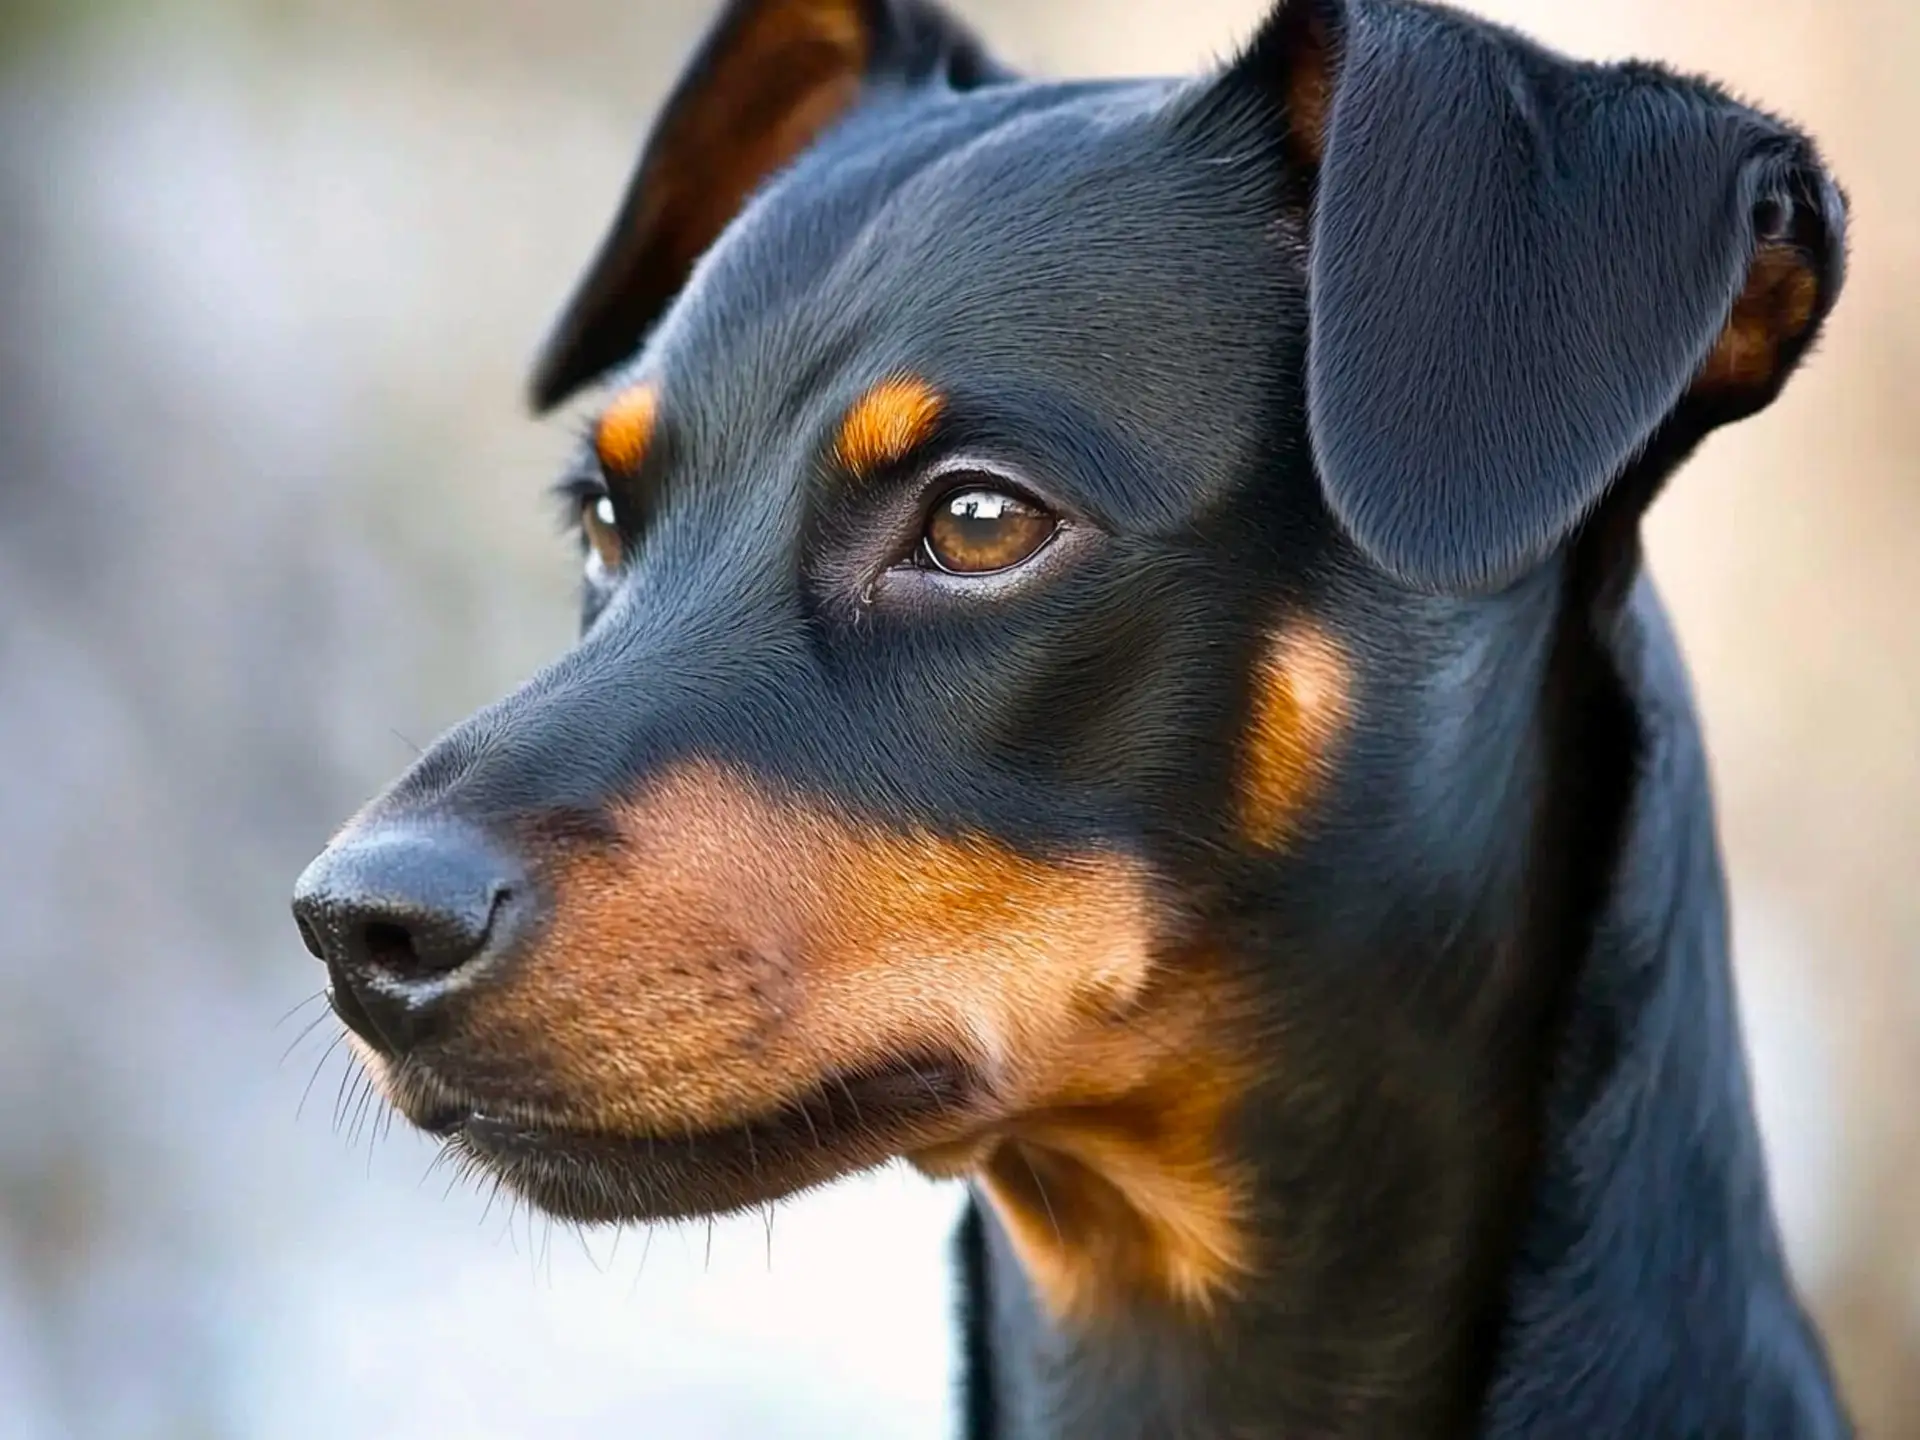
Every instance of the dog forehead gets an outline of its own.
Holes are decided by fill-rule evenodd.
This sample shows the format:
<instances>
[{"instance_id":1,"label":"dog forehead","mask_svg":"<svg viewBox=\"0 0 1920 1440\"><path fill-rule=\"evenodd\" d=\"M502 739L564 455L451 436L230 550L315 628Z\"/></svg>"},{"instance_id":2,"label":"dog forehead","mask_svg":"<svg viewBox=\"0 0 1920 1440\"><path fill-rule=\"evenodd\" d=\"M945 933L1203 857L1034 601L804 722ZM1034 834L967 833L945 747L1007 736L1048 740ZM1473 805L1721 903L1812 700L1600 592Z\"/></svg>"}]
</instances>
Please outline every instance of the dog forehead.
<instances>
[{"instance_id":1,"label":"dog forehead","mask_svg":"<svg viewBox=\"0 0 1920 1440\"><path fill-rule=\"evenodd\" d=\"M1278 202L1270 155L1254 146L1204 145L1172 118L1182 92L1172 82L1013 86L863 115L761 194L717 245L649 344L645 366L675 376L706 433L763 448L813 400L844 400L885 375L921 375L937 388L1055 395L1112 427L1199 499L1217 493L1263 445L1289 334L1304 332L1304 217L1288 217Z\"/></svg>"}]
</instances>

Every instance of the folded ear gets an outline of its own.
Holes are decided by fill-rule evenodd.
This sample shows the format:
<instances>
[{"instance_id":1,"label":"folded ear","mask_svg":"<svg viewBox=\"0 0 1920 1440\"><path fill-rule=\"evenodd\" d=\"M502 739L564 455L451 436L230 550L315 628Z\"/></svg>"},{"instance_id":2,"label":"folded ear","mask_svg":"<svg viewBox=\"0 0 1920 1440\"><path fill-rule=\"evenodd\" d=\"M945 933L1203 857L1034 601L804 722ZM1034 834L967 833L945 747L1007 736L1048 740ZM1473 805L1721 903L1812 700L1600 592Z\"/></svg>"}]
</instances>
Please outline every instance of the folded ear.
<instances>
[{"instance_id":1,"label":"folded ear","mask_svg":"<svg viewBox=\"0 0 1920 1440\"><path fill-rule=\"evenodd\" d=\"M1542 561L1573 531L1661 425L1679 412L1702 433L1770 403L1812 339L1842 285L1844 202L1808 139L1708 86L1644 65L1580 65L1461 13L1398 0L1285 0L1233 73L1278 102L1294 163L1318 169L1310 245L1308 395L1314 452L1329 505L1359 546L1386 569L1421 589L1462 592L1498 587Z\"/></svg>"},{"instance_id":2,"label":"folded ear","mask_svg":"<svg viewBox=\"0 0 1920 1440\"><path fill-rule=\"evenodd\" d=\"M684 71L661 111L610 231L542 349L532 376L529 395L536 411L546 411L629 356L681 288L695 263L761 185L871 94L892 88L942 84L963 90L1004 76L971 34L931 0L729 0Z\"/></svg>"}]
</instances>

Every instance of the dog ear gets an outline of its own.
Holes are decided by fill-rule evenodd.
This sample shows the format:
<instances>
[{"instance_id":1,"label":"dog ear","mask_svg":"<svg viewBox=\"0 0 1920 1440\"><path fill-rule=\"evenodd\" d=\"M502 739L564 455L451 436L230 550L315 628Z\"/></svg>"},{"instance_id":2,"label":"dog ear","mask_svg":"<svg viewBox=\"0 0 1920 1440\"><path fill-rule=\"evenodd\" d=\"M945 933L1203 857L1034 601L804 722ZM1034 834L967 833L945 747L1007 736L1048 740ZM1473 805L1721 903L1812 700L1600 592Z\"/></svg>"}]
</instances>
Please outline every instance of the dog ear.
<instances>
[{"instance_id":1,"label":"dog ear","mask_svg":"<svg viewBox=\"0 0 1920 1440\"><path fill-rule=\"evenodd\" d=\"M940 83L961 90L1006 77L966 29L931 0L730 0L705 37L660 112L611 229L543 346L530 379L530 399L537 413L546 411L630 356L685 282L694 265L760 185L791 162L830 126L877 91Z\"/></svg>"},{"instance_id":2,"label":"dog ear","mask_svg":"<svg viewBox=\"0 0 1920 1440\"><path fill-rule=\"evenodd\" d=\"M1845 202L1806 138L1706 86L1645 65L1577 64L1467 15L1399 0L1285 0L1228 78L1252 82L1281 113L1290 158L1316 175L1309 258L1308 404L1313 447L1328 504L1363 552L1408 584L1456 594L1499 587L1544 560L1580 523L1666 420L1676 418L1701 434L1769 404L1807 348L1842 286Z\"/></svg>"}]
</instances>

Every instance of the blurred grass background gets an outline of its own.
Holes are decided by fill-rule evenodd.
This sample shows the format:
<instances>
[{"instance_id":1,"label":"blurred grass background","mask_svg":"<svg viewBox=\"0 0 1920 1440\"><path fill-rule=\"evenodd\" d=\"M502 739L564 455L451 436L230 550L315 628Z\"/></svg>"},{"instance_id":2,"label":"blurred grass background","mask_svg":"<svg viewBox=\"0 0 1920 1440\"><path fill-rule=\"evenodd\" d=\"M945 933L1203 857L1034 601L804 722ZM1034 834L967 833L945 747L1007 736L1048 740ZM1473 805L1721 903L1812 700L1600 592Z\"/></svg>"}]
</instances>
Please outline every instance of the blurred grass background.
<instances>
[{"instance_id":1,"label":"blurred grass background","mask_svg":"<svg viewBox=\"0 0 1920 1440\"><path fill-rule=\"evenodd\" d=\"M521 367L607 219L646 121L709 9L695 0L12 0L0 13L0 1048L0 1436L49 1437L938 1436L950 1378L943 1246L954 1195L900 1174L857 1181L760 1221L581 1242L432 1176L418 1140L375 1136L310 1005L277 1024L320 983L285 916L291 878L337 822L429 737L569 642L572 565L539 494L568 437L520 412ZM1910 398L1920 343L1920 182L1913 171L1920 11L1910 0L1475 0L1475 6L1585 55L1646 54L1718 76L1818 133L1853 197L1853 278L1824 350L1771 413L1713 441L1656 511L1654 557L1693 659L1715 757L1758 1091L1788 1239L1868 1435L1920 1437L1920 885L1920 410ZM1259 0L957 0L1012 60L1059 73L1180 70L1227 53L1259 17Z\"/></svg>"}]
</instances>

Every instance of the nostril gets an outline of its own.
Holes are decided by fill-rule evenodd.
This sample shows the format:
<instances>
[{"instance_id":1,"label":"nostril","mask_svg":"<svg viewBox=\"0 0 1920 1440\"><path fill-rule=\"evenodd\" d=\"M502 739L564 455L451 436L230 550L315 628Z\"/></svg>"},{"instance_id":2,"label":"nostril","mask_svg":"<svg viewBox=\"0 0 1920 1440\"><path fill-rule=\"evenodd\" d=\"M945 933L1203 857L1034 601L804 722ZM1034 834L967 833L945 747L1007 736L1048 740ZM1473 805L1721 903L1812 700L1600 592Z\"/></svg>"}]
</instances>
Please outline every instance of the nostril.
<instances>
[{"instance_id":1,"label":"nostril","mask_svg":"<svg viewBox=\"0 0 1920 1440\"><path fill-rule=\"evenodd\" d=\"M465 905L448 904L433 910L413 904L392 903L359 919L351 950L358 966L400 980L428 980L464 966L485 951L492 936L500 902L497 893L479 892Z\"/></svg>"},{"instance_id":2,"label":"nostril","mask_svg":"<svg viewBox=\"0 0 1920 1440\"><path fill-rule=\"evenodd\" d=\"M400 924L387 922L373 922L366 925L362 933L362 949L366 959L373 967L403 976L414 973L423 968L408 930Z\"/></svg>"}]
</instances>

